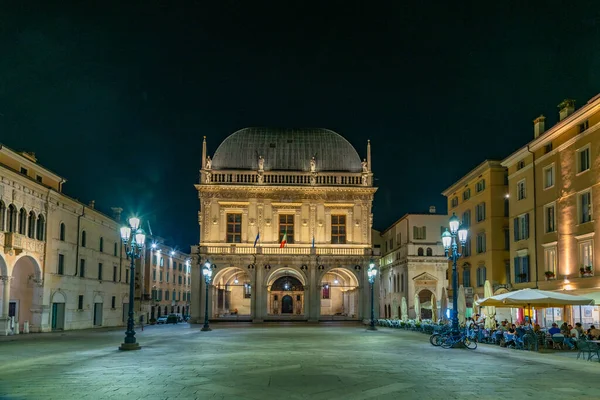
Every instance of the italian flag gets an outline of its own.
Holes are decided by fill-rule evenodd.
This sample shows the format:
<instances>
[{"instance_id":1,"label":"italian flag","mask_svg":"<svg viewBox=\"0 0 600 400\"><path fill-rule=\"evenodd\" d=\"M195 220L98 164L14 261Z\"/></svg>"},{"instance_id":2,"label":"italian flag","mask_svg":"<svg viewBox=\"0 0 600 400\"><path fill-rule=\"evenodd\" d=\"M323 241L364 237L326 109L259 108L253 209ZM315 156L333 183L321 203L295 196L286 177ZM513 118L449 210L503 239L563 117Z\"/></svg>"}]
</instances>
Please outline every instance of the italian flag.
<instances>
[{"instance_id":1,"label":"italian flag","mask_svg":"<svg viewBox=\"0 0 600 400\"><path fill-rule=\"evenodd\" d=\"M283 237L281 242L280 244L280 248L284 248L284 247L287 243L287 230L286 230Z\"/></svg>"}]
</instances>

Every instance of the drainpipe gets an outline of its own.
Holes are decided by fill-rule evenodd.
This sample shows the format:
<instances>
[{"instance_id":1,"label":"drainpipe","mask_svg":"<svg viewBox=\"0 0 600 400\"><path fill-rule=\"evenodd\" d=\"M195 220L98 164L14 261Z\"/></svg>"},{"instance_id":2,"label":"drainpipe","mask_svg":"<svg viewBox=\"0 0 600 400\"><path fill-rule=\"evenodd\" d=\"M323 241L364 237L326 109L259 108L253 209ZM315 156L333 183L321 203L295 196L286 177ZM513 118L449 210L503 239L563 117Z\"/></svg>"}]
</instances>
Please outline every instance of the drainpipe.
<instances>
[{"instance_id":1,"label":"drainpipe","mask_svg":"<svg viewBox=\"0 0 600 400\"><path fill-rule=\"evenodd\" d=\"M77 226L77 232L78 232L77 236L76 247L75 274L72 276L77 276L78 274L79 258L78 260L80 242L80 238L81 234L80 229L80 223L81 217L85 215L85 206L82 206L82 214L78 215Z\"/></svg>"},{"instance_id":2,"label":"drainpipe","mask_svg":"<svg viewBox=\"0 0 600 400\"><path fill-rule=\"evenodd\" d=\"M533 201L534 205L532 218L534 222L534 243L535 267L535 289L539 288L538 287L538 283L539 279L538 274L539 274L538 269L538 256L537 233L537 214L536 191L536 182L535 159L535 153L531 151L529 145L527 145L527 151L532 155L533 159L532 163L533 175Z\"/></svg>"}]
</instances>

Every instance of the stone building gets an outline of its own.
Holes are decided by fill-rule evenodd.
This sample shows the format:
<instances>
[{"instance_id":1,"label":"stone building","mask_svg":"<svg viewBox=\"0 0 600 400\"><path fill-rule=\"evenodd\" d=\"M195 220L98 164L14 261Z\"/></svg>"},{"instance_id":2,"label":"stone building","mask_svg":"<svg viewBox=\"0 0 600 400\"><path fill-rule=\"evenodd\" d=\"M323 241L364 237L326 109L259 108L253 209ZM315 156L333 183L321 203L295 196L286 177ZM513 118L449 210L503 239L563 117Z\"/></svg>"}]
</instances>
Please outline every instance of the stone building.
<instances>
[{"instance_id":1,"label":"stone building","mask_svg":"<svg viewBox=\"0 0 600 400\"><path fill-rule=\"evenodd\" d=\"M66 180L38 164L34 155L30 153L18 153L0 144L0 276L2 283L0 302L0 334L18 333L27 330L37 332L123 325L124 313L127 308L129 288L128 263L121 244L117 222L95 209L93 201L87 206L63 194L61 189Z\"/></svg>"},{"instance_id":2,"label":"stone building","mask_svg":"<svg viewBox=\"0 0 600 400\"><path fill-rule=\"evenodd\" d=\"M200 244L193 250L192 277L192 320L204 319L205 287L201 266L207 261L215 267L209 295L209 318L214 319L243 319L258 322L269 320L300 320L315 321L331 319L361 320L370 317L370 297L366 270L372 258L372 204L374 192L369 143L366 157L363 161L350 143L337 133L324 129L295 129L247 128L233 133L222 142L211 160L206 151L206 139L203 143L200 184L196 185L200 201L198 220L200 227Z\"/></svg>"},{"instance_id":3,"label":"stone building","mask_svg":"<svg viewBox=\"0 0 600 400\"><path fill-rule=\"evenodd\" d=\"M437 214L435 208L431 206L429 214L406 214L380 234L383 241L382 256L380 261L381 269L380 277L381 315L387 318L399 319L403 317L401 310L402 298L406 299L407 304L408 318L415 318L415 298L418 297L421 305L421 319L432 318L432 307L439 309L438 304L443 296L447 296L446 290L448 286L448 263L441 240L441 234L448 224L448 217L444 214Z\"/></svg>"}]
</instances>

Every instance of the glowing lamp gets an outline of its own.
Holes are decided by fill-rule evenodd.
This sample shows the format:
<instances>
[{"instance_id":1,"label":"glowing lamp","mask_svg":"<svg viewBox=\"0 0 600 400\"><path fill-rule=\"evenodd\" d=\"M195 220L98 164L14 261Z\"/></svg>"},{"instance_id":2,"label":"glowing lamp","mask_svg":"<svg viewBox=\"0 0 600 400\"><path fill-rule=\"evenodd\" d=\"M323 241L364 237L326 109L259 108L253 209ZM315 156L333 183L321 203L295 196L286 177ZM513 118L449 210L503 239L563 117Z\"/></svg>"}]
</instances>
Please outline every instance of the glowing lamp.
<instances>
[{"instance_id":1,"label":"glowing lamp","mask_svg":"<svg viewBox=\"0 0 600 400\"><path fill-rule=\"evenodd\" d=\"M466 242L468 234L468 229L463 225L462 224L458 230L458 237L461 244L464 245Z\"/></svg>"},{"instance_id":2,"label":"glowing lamp","mask_svg":"<svg viewBox=\"0 0 600 400\"><path fill-rule=\"evenodd\" d=\"M145 238L146 236L144 231L142 230L144 229L138 229L135 235L135 241L138 246L140 248L144 246L145 242Z\"/></svg>"},{"instance_id":3,"label":"glowing lamp","mask_svg":"<svg viewBox=\"0 0 600 400\"><path fill-rule=\"evenodd\" d=\"M459 220L456 216L454 212L453 214L449 221L450 233L454 235L456 234L459 228Z\"/></svg>"},{"instance_id":4,"label":"glowing lamp","mask_svg":"<svg viewBox=\"0 0 600 400\"><path fill-rule=\"evenodd\" d=\"M136 217L131 217L128 222L129 222L130 227L135 231L139 228L140 223L140 219Z\"/></svg>"},{"instance_id":5,"label":"glowing lamp","mask_svg":"<svg viewBox=\"0 0 600 400\"><path fill-rule=\"evenodd\" d=\"M452 241L452 236L450 232L446 229L441 236L444 249L446 250L450 249Z\"/></svg>"},{"instance_id":6,"label":"glowing lamp","mask_svg":"<svg viewBox=\"0 0 600 400\"><path fill-rule=\"evenodd\" d=\"M127 242L129 240L131 232L131 228L127 226L123 226L120 228L120 232L121 238L123 242Z\"/></svg>"}]
</instances>

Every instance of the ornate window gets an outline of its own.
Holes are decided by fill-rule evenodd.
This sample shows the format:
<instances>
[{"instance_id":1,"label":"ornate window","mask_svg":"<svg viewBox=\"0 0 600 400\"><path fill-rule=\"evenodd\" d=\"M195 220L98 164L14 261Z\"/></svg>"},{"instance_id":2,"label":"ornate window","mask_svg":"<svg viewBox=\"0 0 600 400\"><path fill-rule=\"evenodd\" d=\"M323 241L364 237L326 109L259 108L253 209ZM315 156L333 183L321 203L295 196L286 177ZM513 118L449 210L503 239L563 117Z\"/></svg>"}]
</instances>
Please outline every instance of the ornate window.
<instances>
[{"instance_id":1,"label":"ornate window","mask_svg":"<svg viewBox=\"0 0 600 400\"><path fill-rule=\"evenodd\" d=\"M6 209L4 202L0 201L0 231L4 231L5 227Z\"/></svg>"},{"instance_id":2,"label":"ornate window","mask_svg":"<svg viewBox=\"0 0 600 400\"><path fill-rule=\"evenodd\" d=\"M238 213L231 213L226 215L227 226L226 243L241 243L241 226L242 214Z\"/></svg>"},{"instance_id":3,"label":"ornate window","mask_svg":"<svg viewBox=\"0 0 600 400\"><path fill-rule=\"evenodd\" d=\"M284 235L286 235L286 243L294 243L294 214L279 214L279 243L283 240Z\"/></svg>"},{"instance_id":4,"label":"ornate window","mask_svg":"<svg viewBox=\"0 0 600 400\"><path fill-rule=\"evenodd\" d=\"M24 235L26 234L26 228L27 214L24 208L21 208L19 212L19 222L18 233Z\"/></svg>"},{"instance_id":5,"label":"ornate window","mask_svg":"<svg viewBox=\"0 0 600 400\"><path fill-rule=\"evenodd\" d=\"M431 247L430 249L429 246L426 250L426 255L429 256L433 256L433 252Z\"/></svg>"},{"instance_id":6,"label":"ornate window","mask_svg":"<svg viewBox=\"0 0 600 400\"><path fill-rule=\"evenodd\" d=\"M418 256L422 256L424 255L424 251L423 248L419 247L417 253Z\"/></svg>"},{"instance_id":7,"label":"ornate window","mask_svg":"<svg viewBox=\"0 0 600 400\"><path fill-rule=\"evenodd\" d=\"M42 214L40 214L37 219L37 223L36 238L41 241L45 240L45 231L46 227L45 218Z\"/></svg>"},{"instance_id":8,"label":"ornate window","mask_svg":"<svg viewBox=\"0 0 600 400\"><path fill-rule=\"evenodd\" d=\"M8 208L8 229L6 229L10 232L17 232L17 211L16 207L12 204L10 204Z\"/></svg>"},{"instance_id":9,"label":"ornate window","mask_svg":"<svg viewBox=\"0 0 600 400\"><path fill-rule=\"evenodd\" d=\"M330 288L329 283L325 283L323 284L322 293L322 299L330 299Z\"/></svg>"},{"instance_id":10,"label":"ornate window","mask_svg":"<svg viewBox=\"0 0 600 400\"><path fill-rule=\"evenodd\" d=\"M346 244L346 215L331 215L331 244Z\"/></svg>"},{"instance_id":11,"label":"ornate window","mask_svg":"<svg viewBox=\"0 0 600 400\"><path fill-rule=\"evenodd\" d=\"M27 234L29 238L35 238L35 237L36 217L34 212L30 210L29 217L28 230L28 234Z\"/></svg>"}]
</instances>

